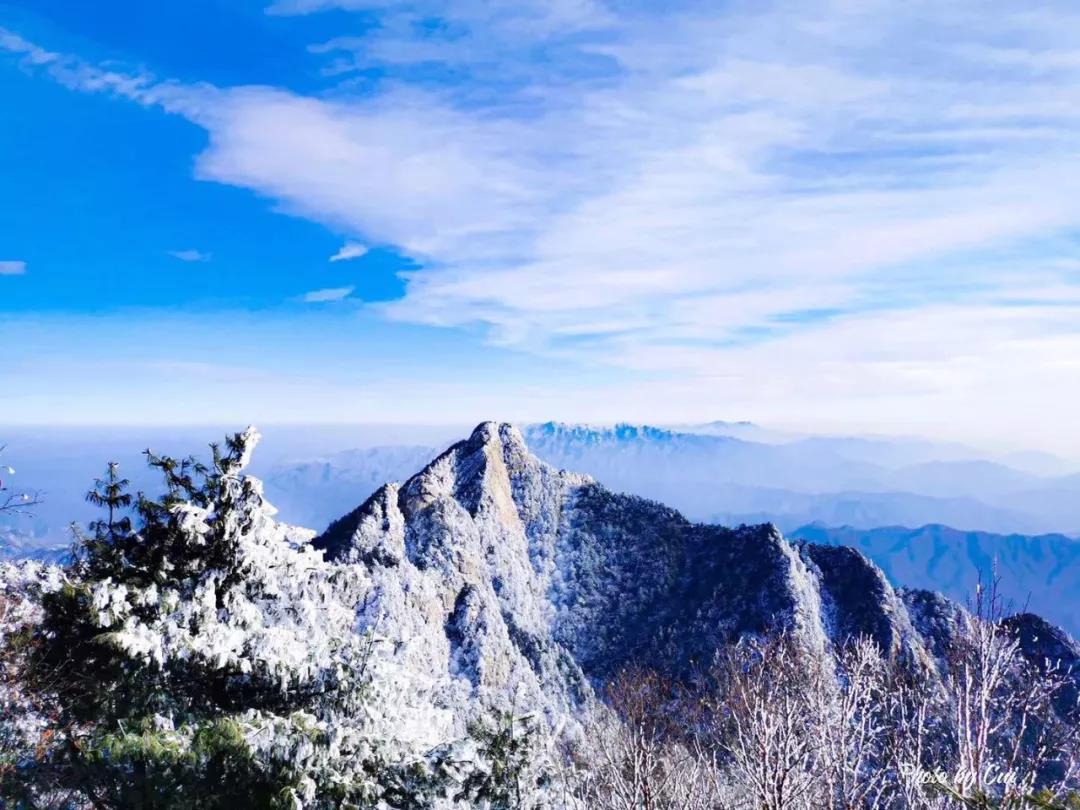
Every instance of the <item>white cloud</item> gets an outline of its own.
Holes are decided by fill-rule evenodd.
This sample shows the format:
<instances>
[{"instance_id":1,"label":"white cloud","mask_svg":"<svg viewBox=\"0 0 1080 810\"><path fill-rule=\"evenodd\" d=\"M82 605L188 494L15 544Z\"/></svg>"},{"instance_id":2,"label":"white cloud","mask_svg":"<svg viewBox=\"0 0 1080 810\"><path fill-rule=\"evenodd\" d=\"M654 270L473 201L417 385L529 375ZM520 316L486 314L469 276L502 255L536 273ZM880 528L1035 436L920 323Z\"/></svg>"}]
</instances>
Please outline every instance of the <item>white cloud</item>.
<instances>
[{"instance_id":1,"label":"white cloud","mask_svg":"<svg viewBox=\"0 0 1080 810\"><path fill-rule=\"evenodd\" d=\"M23 275L26 271L26 262L22 261L8 260L0 261L0 275Z\"/></svg>"},{"instance_id":2,"label":"white cloud","mask_svg":"<svg viewBox=\"0 0 1080 810\"><path fill-rule=\"evenodd\" d=\"M530 172L515 163L510 130L524 130L519 124L499 122L478 131L469 117L420 97L384 99L362 104L320 101L269 88L240 88L215 94L208 104L203 98L184 98L178 106L209 130L210 146L197 160L196 172L200 178L259 190L289 212L350 230L370 233L417 256L436 258L461 251L491 253L507 235L525 226L531 206Z\"/></svg>"},{"instance_id":3,"label":"white cloud","mask_svg":"<svg viewBox=\"0 0 1080 810\"><path fill-rule=\"evenodd\" d=\"M458 0L451 9L441 0L275 0L267 8L267 13L275 15L302 15L333 9L380 13L383 27L395 28L424 18L431 19L448 18L462 26L464 30L456 32L457 37L464 33L468 36L492 29L537 38L545 38L558 33L573 33L610 23L614 20L605 3L595 0L484 0Z\"/></svg>"},{"instance_id":4,"label":"white cloud","mask_svg":"<svg viewBox=\"0 0 1080 810\"><path fill-rule=\"evenodd\" d=\"M212 258L212 254L203 252L195 249L186 249L182 250L177 250L169 251L169 255L181 261L190 263L199 262L207 262Z\"/></svg>"},{"instance_id":5,"label":"white cloud","mask_svg":"<svg viewBox=\"0 0 1080 810\"><path fill-rule=\"evenodd\" d=\"M334 288L328 288L311 291L302 296L303 301L309 303L319 303L340 301L351 295L355 288L351 286L346 287Z\"/></svg>"},{"instance_id":6,"label":"white cloud","mask_svg":"<svg viewBox=\"0 0 1080 810\"><path fill-rule=\"evenodd\" d=\"M362 257L368 253L368 248L364 245L354 242L346 242L334 255L330 257L329 262L335 262L356 259Z\"/></svg>"},{"instance_id":7,"label":"white cloud","mask_svg":"<svg viewBox=\"0 0 1080 810\"><path fill-rule=\"evenodd\" d=\"M22 55L27 63L32 66L46 65L59 59L59 55L45 50L16 34L0 26L0 49L13 53Z\"/></svg>"},{"instance_id":8,"label":"white cloud","mask_svg":"<svg viewBox=\"0 0 1080 810\"><path fill-rule=\"evenodd\" d=\"M598 1L388 4L363 0L277 0L273 13L298 15L328 8L364 9L380 22L313 46L334 76L375 65L391 77L374 92L360 93L350 84L315 98L271 87L220 88L163 82L82 64L19 40L1 44L72 87L113 93L184 116L208 131L208 146L196 161L199 178L251 189L289 212L396 247L417 260L403 299L382 306L391 319L447 326L482 324L495 344L652 374L669 368L687 376L686 386L743 399L749 415L804 399L807 412L855 415L840 394L900 415L949 379L956 394L934 394L955 417L1003 377L1068 393L1052 375L1076 336L1062 316L1080 287L1068 234L1080 225L1080 102L1075 13L1070 4L1049 4L1037 13L1003 2L903 3L898 0L674 6L665 11L614 12ZM452 82L413 78L426 65L451 67ZM1048 292L1041 300L1018 305L1015 299L1035 287ZM442 18L448 25L417 27L416 19Z\"/></svg>"}]
</instances>

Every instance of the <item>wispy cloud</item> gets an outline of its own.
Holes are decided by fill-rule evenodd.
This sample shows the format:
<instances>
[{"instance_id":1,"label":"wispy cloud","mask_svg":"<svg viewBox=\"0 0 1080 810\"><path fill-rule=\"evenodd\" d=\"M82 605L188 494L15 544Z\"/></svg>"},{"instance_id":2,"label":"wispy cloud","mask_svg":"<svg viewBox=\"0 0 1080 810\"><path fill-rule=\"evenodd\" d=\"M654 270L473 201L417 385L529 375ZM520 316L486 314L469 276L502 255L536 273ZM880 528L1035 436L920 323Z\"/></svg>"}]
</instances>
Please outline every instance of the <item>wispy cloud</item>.
<instances>
[{"instance_id":1,"label":"wispy cloud","mask_svg":"<svg viewBox=\"0 0 1080 810\"><path fill-rule=\"evenodd\" d=\"M185 249L183 250L175 250L169 251L169 255L181 261L190 263L203 262L208 262L212 258L212 254L193 249Z\"/></svg>"},{"instance_id":2,"label":"wispy cloud","mask_svg":"<svg viewBox=\"0 0 1080 810\"><path fill-rule=\"evenodd\" d=\"M5 275L12 276L25 274L27 265L25 261L4 260L0 262L0 275Z\"/></svg>"},{"instance_id":3,"label":"wispy cloud","mask_svg":"<svg viewBox=\"0 0 1080 810\"><path fill-rule=\"evenodd\" d=\"M34 66L45 65L59 60L59 55L48 51L32 43L15 33L0 26L0 48L11 53L22 55L28 64Z\"/></svg>"},{"instance_id":4,"label":"wispy cloud","mask_svg":"<svg viewBox=\"0 0 1080 810\"><path fill-rule=\"evenodd\" d=\"M335 262L356 259L362 257L368 253L368 249L365 245L355 242L346 242L335 254L330 257L329 262Z\"/></svg>"},{"instance_id":5,"label":"wispy cloud","mask_svg":"<svg viewBox=\"0 0 1080 810\"><path fill-rule=\"evenodd\" d=\"M1080 67L1074 35L1080 21L1071 3L1050 3L1031 11L1006 2L904 3L894 0L709 4L619 5L581 0L553 2L373 3L356 0L277 0L273 14L315 13L332 7L365 12L353 27L344 15L340 35L311 46L342 86L317 98L275 88L184 85L87 65L17 39L0 45L74 88L113 93L184 116L208 131L208 146L196 163L199 178L252 189L292 213L407 253L417 261L404 297L381 308L390 319L444 326L482 325L491 342L528 351L645 371L678 370L702 386L723 376L753 391L759 408L842 376L838 390L862 390L897 402L914 395L916 381L949 379L982 392L978 373L1032 380L1080 344L1074 322L1048 313L1073 306L1080 284L1070 235L1080 224L1080 94ZM350 72L376 68L388 77L371 92L358 93ZM1047 295L1020 307L1014 302L1036 287ZM993 340L978 339L979 323L993 329Z\"/></svg>"},{"instance_id":6,"label":"wispy cloud","mask_svg":"<svg viewBox=\"0 0 1080 810\"><path fill-rule=\"evenodd\" d=\"M320 303L340 301L351 295L355 288L351 286L346 287L328 288L311 291L302 296L303 301L309 303Z\"/></svg>"}]
</instances>

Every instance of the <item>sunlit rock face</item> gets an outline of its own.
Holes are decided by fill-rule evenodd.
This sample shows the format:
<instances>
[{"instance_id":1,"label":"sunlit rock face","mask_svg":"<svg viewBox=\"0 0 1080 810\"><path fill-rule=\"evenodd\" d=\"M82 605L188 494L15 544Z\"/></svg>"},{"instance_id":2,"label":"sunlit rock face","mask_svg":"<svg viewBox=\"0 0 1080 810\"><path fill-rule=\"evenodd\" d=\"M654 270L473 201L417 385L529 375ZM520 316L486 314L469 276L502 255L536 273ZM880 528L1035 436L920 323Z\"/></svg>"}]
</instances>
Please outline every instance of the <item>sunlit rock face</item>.
<instances>
[{"instance_id":1,"label":"sunlit rock face","mask_svg":"<svg viewBox=\"0 0 1080 810\"><path fill-rule=\"evenodd\" d=\"M708 666L721 646L741 637L787 631L821 655L855 636L869 635L889 654L932 666L955 629L959 607L940 597L920 592L897 593L875 565L854 549L788 543L771 524L727 528L690 523L673 509L641 498L611 492L584 475L558 470L532 456L516 427L487 422L403 484L387 484L314 541L331 560L364 564L374 583L360 611L360 623L395 645L401 659L444 683L441 698L450 708L502 706L543 713L556 724L592 699L594 686L621 668L633 663L685 674Z\"/></svg>"}]
</instances>

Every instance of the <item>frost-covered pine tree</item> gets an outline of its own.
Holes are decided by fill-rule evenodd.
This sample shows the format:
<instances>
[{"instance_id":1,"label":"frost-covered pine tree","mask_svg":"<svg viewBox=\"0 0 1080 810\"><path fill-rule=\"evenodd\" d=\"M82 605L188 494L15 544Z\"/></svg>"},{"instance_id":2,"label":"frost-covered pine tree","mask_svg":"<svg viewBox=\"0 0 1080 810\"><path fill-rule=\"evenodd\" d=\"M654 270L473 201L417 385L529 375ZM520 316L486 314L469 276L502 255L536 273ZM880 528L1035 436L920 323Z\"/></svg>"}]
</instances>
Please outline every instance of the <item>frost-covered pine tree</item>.
<instances>
[{"instance_id":1,"label":"frost-covered pine tree","mask_svg":"<svg viewBox=\"0 0 1080 810\"><path fill-rule=\"evenodd\" d=\"M94 807L329 806L430 806L453 797L474 758L468 750L439 738L440 720L417 684L378 651L376 638L354 632L356 606L369 585L362 567L329 564L307 543L312 533L277 522L257 480L243 474L259 435L252 428L214 447L210 464L146 453L149 463L164 475L165 495L131 497L114 464L87 497L107 513L79 538L64 586L45 596L32 665L33 689L55 696L56 713L35 757L4 790L41 803Z\"/></svg>"}]
</instances>

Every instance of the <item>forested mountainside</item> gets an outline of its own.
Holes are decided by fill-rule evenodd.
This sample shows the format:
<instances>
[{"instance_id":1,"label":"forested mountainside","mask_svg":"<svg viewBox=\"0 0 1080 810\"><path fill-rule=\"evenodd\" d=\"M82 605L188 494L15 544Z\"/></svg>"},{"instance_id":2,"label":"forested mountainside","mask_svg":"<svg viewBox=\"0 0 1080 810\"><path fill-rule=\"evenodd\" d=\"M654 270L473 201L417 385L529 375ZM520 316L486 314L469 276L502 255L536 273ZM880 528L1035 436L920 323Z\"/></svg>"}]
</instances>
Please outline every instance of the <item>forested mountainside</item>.
<instances>
[{"instance_id":1,"label":"forested mountainside","mask_svg":"<svg viewBox=\"0 0 1080 810\"><path fill-rule=\"evenodd\" d=\"M876 565L855 549L788 541L771 525L730 528L692 523L661 503L611 492L586 475L559 470L532 456L518 429L486 422L402 484L387 484L319 535L278 522L258 480L244 474L258 435L250 430L215 449L210 463L149 456L166 485L162 497L133 499L114 466L93 490L105 516L88 528L66 569L31 561L3 566L4 712L0 725L2 794L15 806L250 806L684 808L961 807L976 801L1067 801L1076 787L1078 682L1071 671L1080 651L1068 635L1032 614L1002 615L993 592L978 591L972 611L929 591L895 589Z\"/></svg>"}]
</instances>

